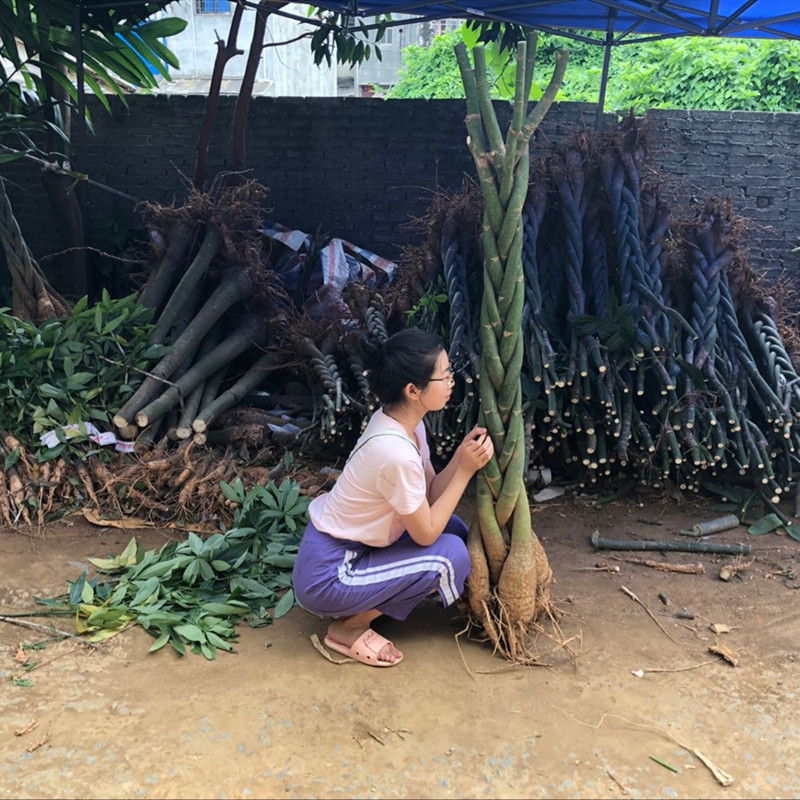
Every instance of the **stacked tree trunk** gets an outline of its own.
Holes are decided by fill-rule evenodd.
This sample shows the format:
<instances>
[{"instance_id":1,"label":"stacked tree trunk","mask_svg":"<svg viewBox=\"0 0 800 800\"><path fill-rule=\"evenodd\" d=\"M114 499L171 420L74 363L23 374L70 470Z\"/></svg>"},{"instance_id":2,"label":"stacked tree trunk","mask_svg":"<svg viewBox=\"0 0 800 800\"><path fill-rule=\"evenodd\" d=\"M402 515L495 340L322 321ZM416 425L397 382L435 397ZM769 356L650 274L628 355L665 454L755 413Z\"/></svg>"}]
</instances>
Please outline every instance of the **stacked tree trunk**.
<instances>
[{"instance_id":1,"label":"stacked tree trunk","mask_svg":"<svg viewBox=\"0 0 800 800\"><path fill-rule=\"evenodd\" d=\"M141 292L140 303L154 310L155 325L150 336L151 343L165 352L113 419L121 437L136 440L136 449L143 453L164 440L206 443L210 426L266 380L286 359L273 345L282 337L289 305L268 264L259 228L263 217L260 203L266 191L254 181L233 187L214 189L207 193L193 192L183 208L149 207L151 222L163 244L158 260ZM252 438L252 431L229 429L228 439Z\"/></svg>"}]
</instances>

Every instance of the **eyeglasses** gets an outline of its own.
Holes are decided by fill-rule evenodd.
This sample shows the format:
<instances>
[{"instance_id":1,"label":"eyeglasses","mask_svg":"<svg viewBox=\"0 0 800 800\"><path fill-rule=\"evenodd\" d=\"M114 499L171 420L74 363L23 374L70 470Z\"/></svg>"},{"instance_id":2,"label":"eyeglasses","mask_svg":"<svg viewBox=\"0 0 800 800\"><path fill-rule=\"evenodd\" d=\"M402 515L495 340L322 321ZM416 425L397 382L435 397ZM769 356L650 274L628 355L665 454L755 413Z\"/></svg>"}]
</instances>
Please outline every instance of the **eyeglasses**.
<instances>
[{"instance_id":1,"label":"eyeglasses","mask_svg":"<svg viewBox=\"0 0 800 800\"><path fill-rule=\"evenodd\" d=\"M430 378L428 382L439 382L437 381L445 382L447 385L452 386L455 384L455 377L452 368L445 371L445 376L440 378Z\"/></svg>"}]
</instances>

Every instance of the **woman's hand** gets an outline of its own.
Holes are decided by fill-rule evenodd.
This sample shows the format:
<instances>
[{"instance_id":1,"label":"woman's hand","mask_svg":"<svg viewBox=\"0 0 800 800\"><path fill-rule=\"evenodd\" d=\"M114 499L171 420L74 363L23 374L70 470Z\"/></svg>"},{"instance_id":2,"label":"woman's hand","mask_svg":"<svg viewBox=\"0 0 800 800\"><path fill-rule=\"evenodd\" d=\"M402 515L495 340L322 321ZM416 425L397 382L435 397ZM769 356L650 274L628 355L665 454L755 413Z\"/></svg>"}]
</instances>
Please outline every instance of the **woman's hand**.
<instances>
[{"instance_id":1,"label":"woman's hand","mask_svg":"<svg viewBox=\"0 0 800 800\"><path fill-rule=\"evenodd\" d=\"M476 426L469 432L456 451L456 456L459 460L458 467L472 474L487 465L491 459L494 452L494 446L486 428Z\"/></svg>"}]
</instances>

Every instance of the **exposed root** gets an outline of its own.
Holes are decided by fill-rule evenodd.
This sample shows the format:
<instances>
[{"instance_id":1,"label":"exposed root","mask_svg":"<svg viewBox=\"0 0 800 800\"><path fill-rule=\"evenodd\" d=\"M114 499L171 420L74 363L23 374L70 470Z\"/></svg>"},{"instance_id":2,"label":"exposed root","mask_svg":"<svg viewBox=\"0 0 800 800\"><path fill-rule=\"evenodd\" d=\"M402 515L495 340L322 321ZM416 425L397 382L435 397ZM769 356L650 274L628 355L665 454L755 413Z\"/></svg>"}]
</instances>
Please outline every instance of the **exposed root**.
<instances>
[{"instance_id":1,"label":"exposed root","mask_svg":"<svg viewBox=\"0 0 800 800\"><path fill-rule=\"evenodd\" d=\"M276 466L283 464L282 454L266 447L259 451L260 464L246 464L230 449L226 451L198 449L189 440L168 451L157 450L142 458L122 453L106 461L107 454L92 456L85 461L60 459L40 465L33 460L19 459L12 469L0 469L0 525L23 533L25 525L41 531L48 521L73 511L91 508L101 518L112 520L137 517L153 524L176 522L219 522L227 526L232 524L234 508L220 491L220 482L232 483L238 476L247 487L267 482ZM307 480L303 490L315 494L320 487ZM5 447L0 443L0 459L5 453Z\"/></svg>"},{"instance_id":2,"label":"exposed root","mask_svg":"<svg viewBox=\"0 0 800 800\"><path fill-rule=\"evenodd\" d=\"M477 615L469 610L467 628L469 637L475 641L492 643L494 654L499 654L514 666L553 666L549 657L558 652L564 652L574 664L582 651L582 637L580 633L567 638L559 623L559 618L565 614L556 607L548 592L546 602L538 605L535 619L526 625L512 622L502 601L494 591L489 599L481 601L481 613ZM545 653L541 652L540 639L548 639L554 646Z\"/></svg>"}]
</instances>

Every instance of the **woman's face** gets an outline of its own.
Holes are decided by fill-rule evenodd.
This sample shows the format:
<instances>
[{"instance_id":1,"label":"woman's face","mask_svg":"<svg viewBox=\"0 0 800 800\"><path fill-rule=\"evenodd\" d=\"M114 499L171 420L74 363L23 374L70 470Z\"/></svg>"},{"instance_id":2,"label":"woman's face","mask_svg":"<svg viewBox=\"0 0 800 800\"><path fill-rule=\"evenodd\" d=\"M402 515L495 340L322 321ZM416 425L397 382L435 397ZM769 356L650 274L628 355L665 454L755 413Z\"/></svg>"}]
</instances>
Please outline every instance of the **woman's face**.
<instances>
[{"instance_id":1,"label":"woman's face","mask_svg":"<svg viewBox=\"0 0 800 800\"><path fill-rule=\"evenodd\" d=\"M422 398L427 409L432 411L442 409L450 399L455 381L453 371L446 351L442 350L437 359L435 367L427 385L422 392Z\"/></svg>"}]
</instances>

